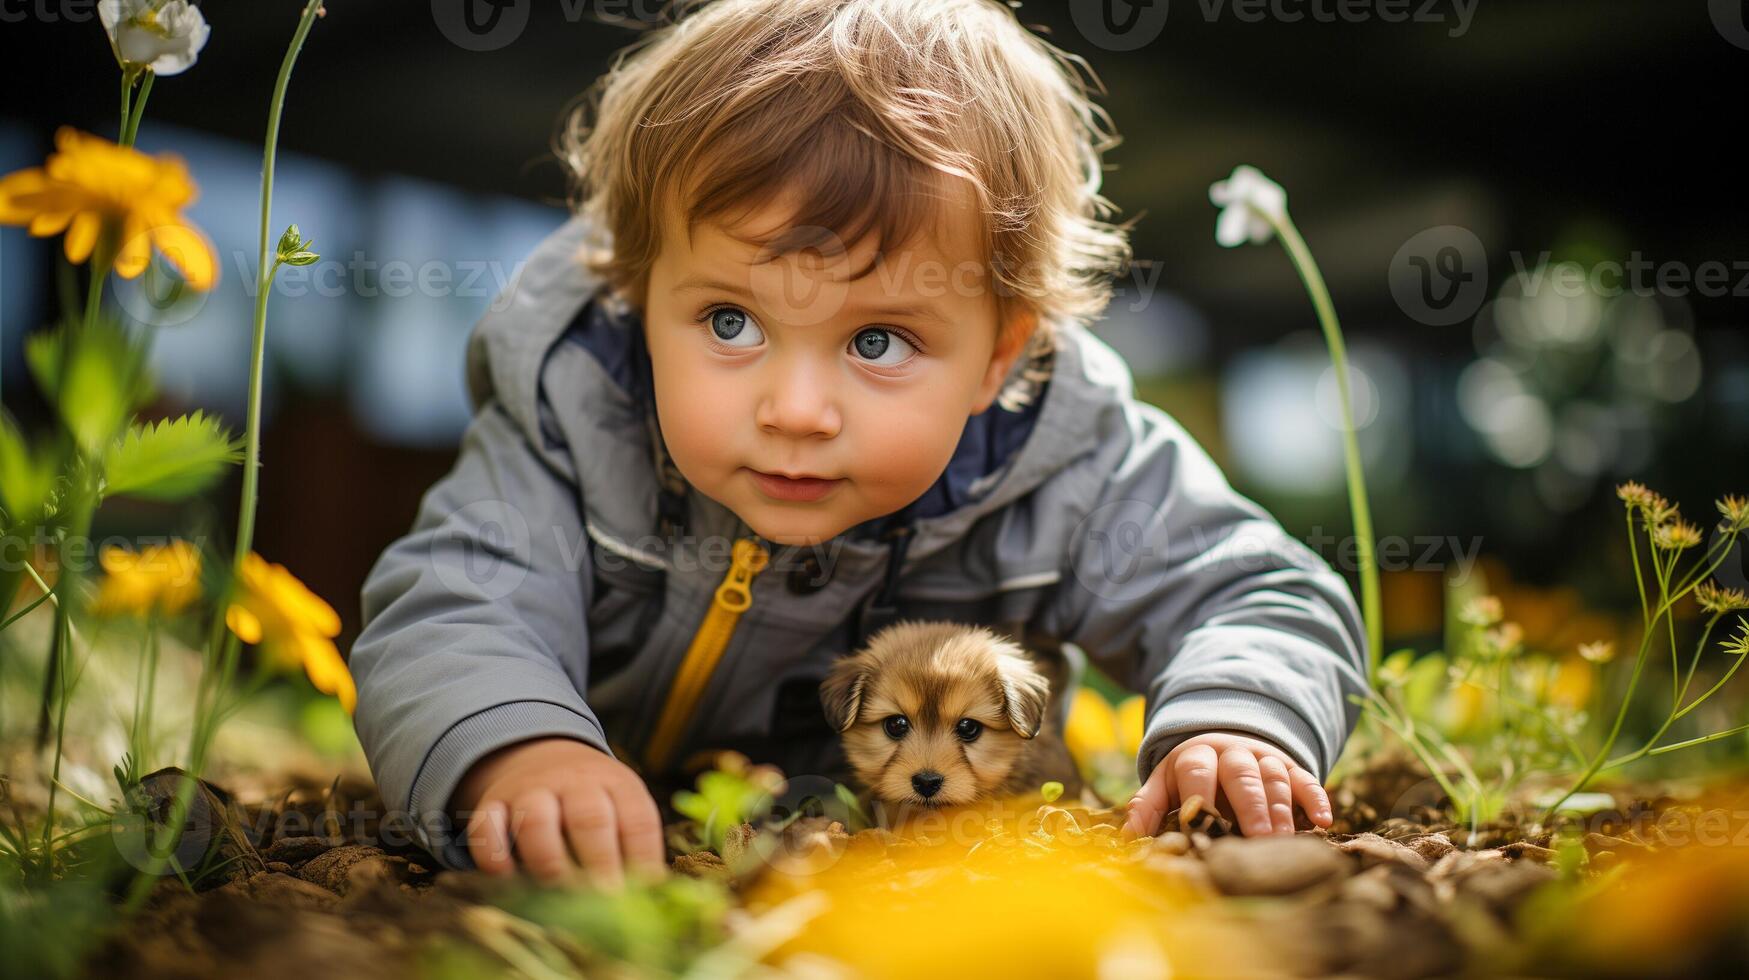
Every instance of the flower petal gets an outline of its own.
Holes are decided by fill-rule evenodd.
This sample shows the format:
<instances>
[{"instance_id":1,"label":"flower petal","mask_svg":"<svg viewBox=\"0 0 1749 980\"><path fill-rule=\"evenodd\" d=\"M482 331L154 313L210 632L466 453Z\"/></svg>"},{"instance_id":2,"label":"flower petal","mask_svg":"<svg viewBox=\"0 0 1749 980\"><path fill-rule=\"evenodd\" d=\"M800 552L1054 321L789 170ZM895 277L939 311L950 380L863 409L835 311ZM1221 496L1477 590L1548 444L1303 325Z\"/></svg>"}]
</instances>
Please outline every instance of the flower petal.
<instances>
[{"instance_id":1,"label":"flower petal","mask_svg":"<svg viewBox=\"0 0 1749 980\"><path fill-rule=\"evenodd\" d=\"M50 184L45 171L41 168L30 168L12 173L0 179L0 224L16 225L26 223L38 209L27 204L25 199L41 194Z\"/></svg>"},{"instance_id":2,"label":"flower petal","mask_svg":"<svg viewBox=\"0 0 1749 980\"><path fill-rule=\"evenodd\" d=\"M233 604L227 609L226 618L227 625L244 643L257 644L262 640L262 623L252 612L240 605Z\"/></svg>"},{"instance_id":3,"label":"flower petal","mask_svg":"<svg viewBox=\"0 0 1749 980\"><path fill-rule=\"evenodd\" d=\"M125 279L135 278L143 272L150 258L151 235L138 217L130 216L122 230L120 247L114 262L113 269L118 276Z\"/></svg>"},{"instance_id":4,"label":"flower petal","mask_svg":"<svg viewBox=\"0 0 1749 980\"><path fill-rule=\"evenodd\" d=\"M74 264L84 263L93 250L102 228L102 219L97 213L90 211L83 211L75 215L69 225L63 245L68 260Z\"/></svg>"},{"instance_id":5,"label":"flower petal","mask_svg":"<svg viewBox=\"0 0 1749 980\"><path fill-rule=\"evenodd\" d=\"M218 263L212 247L203 234L191 225L183 223L158 225L151 233L153 244L182 275L192 289L209 292L216 283L218 276Z\"/></svg>"}]
</instances>

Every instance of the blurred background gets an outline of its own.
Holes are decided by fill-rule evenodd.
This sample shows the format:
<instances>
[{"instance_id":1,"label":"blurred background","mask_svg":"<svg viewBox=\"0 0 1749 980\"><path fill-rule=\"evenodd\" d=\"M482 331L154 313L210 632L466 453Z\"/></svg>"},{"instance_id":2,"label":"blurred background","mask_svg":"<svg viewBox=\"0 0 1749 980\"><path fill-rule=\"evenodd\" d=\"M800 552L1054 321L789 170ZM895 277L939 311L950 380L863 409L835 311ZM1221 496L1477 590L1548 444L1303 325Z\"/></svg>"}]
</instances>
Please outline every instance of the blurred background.
<instances>
[{"instance_id":1,"label":"blurred background","mask_svg":"<svg viewBox=\"0 0 1749 980\"><path fill-rule=\"evenodd\" d=\"M1108 154L1107 196L1134 217L1137 264L1096 330L1129 359L1144 395L1172 412L1214 454L1236 486L1353 576L1333 376L1310 304L1281 247L1219 248L1207 186L1248 162L1286 186L1293 214L1325 272L1355 360L1356 406L1386 573L1387 629L1397 643L1438 633L1442 580L1486 573L1536 643L1587 640L1588 610L1632 605L1615 483L1637 478L1682 504L1690 519L1710 529L1716 496L1749 491L1749 194L1738 180L1735 100L1749 57L1741 1L1432 0L1340 6L1332 0L1182 0L1139 7L1108 1L1018 4L1021 19L1091 66L1122 144ZM343 651L359 627L358 589L381 548L408 529L423 490L448 469L468 414L461 363L467 332L535 243L564 219L564 178L548 147L562 113L659 8L653 0L479 3L480 31L465 27L460 1L334 0L300 58L281 132L275 227L296 220L323 261L281 271L270 311L263 491L255 547L291 568L343 615ZM263 123L273 78L300 4L206 0L213 39L190 72L155 89L138 146L182 153L203 193L188 215L214 238L224 264L219 288L201 303L159 315L131 283L117 298L166 322L153 353L165 414L204 407L243 427ZM41 163L59 123L114 136L115 76L92 2L0 0L0 173ZM56 310L58 242L0 228L0 396L27 428L47 422L21 363L21 342ZM97 533L162 532L164 512L118 499ZM1749 568L1739 553L1720 571L1723 584L1744 586ZM235 485L208 500L235 507Z\"/></svg>"}]
</instances>

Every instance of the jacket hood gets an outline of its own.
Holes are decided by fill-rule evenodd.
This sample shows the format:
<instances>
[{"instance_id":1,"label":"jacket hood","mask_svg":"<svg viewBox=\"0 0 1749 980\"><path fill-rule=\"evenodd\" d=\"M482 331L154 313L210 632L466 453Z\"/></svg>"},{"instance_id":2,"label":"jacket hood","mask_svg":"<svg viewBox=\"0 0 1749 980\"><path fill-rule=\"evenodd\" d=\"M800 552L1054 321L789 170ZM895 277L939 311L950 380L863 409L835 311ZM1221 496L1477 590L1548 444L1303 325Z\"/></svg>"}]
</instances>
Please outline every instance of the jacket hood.
<instances>
[{"instance_id":1,"label":"jacket hood","mask_svg":"<svg viewBox=\"0 0 1749 980\"><path fill-rule=\"evenodd\" d=\"M612 310L598 295L601 284L578 259L588 226L575 216L542 241L471 333L466 354L466 386L474 412L492 399L500 403L552 467L574 477L580 460L591 460L591 469L612 473L619 493L583 494L590 535L600 544L635 560L648 559L624 535L653 534L658 526L656 498L662 494L651 439L648 362L636 313ZM875 537L900 521L910 527L909 556L919 559L952 542L980 518L1016 501L1094 447L1104 426L1125 424L1122 416L1134 386L1121 356L1079 324L1057 321L1047 351L1017 359L995 404L970 420L944 473L917 501L897 513L869 521L843 532L846 546Z\"/></svg>"}]
</instances>

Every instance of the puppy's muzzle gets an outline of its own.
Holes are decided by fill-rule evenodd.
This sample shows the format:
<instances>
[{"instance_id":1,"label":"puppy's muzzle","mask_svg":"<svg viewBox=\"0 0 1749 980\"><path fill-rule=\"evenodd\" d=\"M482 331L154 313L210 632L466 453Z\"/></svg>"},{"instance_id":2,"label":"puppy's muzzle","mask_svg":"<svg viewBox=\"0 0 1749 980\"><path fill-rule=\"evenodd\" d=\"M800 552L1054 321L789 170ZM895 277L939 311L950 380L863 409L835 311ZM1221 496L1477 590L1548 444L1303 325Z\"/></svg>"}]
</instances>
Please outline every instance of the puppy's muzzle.
<instances>
[{"instance_id":1,"label":"puppy's muzzle","mask_svg":"<svg viewBox=\"0 0 1749 980\"><path fill-rule=\"evenodd\" d=\"M914 789L920 796L927 799L933 797L941 788L944 782L944 776L936 771L925 770L915 773L912 777L911 782Z\"/></svg>"}]
</instances>

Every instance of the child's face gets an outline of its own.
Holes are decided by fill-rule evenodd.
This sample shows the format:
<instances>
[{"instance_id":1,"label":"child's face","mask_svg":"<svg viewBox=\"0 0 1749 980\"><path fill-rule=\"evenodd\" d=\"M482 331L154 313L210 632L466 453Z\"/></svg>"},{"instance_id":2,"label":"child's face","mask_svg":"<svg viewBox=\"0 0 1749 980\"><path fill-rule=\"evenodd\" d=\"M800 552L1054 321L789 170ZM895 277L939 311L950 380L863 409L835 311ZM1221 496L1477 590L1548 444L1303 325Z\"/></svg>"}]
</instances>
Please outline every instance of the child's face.
<instances>
[{"instance_id":1,"label":"child's face","mask_svg":"<svg viewBox=\"0 0 1749 980\"><path fill-rule=\"evenodd\" d=\"M876 249L872 234L836 256L805 250L767 260L756 245L733 236L766 237L785 229L793 209L778 201L727 227L708 222L693 226L691 240L671 211L649 278L644 317L662 435L677 467L691 485L739 515L756 533L778 544L813 544L862 522L897 510L921 495L945 469L969 416L989 407L1022 345L998 351L998 306L978 242L978 214L959 202L943 203L934 235L926 228L906 249L888 249L874 269L855 282L848 277L868 265ZM830 485L786 485L761 474L825 477Z\"/></svg>"}]
</instances>

